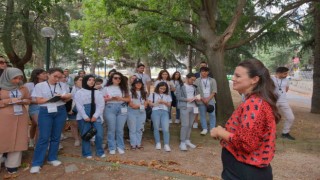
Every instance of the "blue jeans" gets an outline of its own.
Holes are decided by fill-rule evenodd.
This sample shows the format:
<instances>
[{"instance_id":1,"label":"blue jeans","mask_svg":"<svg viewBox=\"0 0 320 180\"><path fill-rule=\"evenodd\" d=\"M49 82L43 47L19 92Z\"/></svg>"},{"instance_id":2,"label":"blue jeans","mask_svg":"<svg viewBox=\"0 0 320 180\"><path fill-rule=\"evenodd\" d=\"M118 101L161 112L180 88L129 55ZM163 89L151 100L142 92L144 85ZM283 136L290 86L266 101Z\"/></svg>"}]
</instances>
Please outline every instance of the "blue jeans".
<instances>
[{"instance_id":1,"label":"blue jeans","mask_svg":"<svg viewBox=\"0 0 320 180\"><path fill-rule=\"evenodd\" d=\"M39 135L39 136L34 153L32 162L32 166L42 166L44 161L48 146L50 140L50 146L48 154L48 161L52 161L57 160L59 144L60 140L61 133L65 124L65 123L67 116L65 105L62 105L57 107L57 112L53 113L48 113L47 107L40 107L38 119Z\"/></svg>"},{"instance_id":2,"label":"blue jeans","mask_svg":"<svg viewBox=\"0 0 320 180\"><path fill-rule=\"evenodd\" d=\"M153 123L154 131L154 135L155 141L156 143L160 143L160 138L159 127L161 123L163 136L164 142L164 144L168 144L169 146L169 140L170 136L169 131L169 112L165 110L153 110L152 113L151 118Z\"/></svg>"},{"instance_id":3,"label":"blue jeans","mask_svg":"<svg viewBox=\"0 0 320 180\"><path fill-rule=\"evenodd\" d=\"M128 107L125 105L120 104L122 103L108 103L110 104L106 104L104 111L104 117L107 122L108 128L107 138L109 151L114 150L115 150L117 146L119 148L123 150L125 149L124 140L123 138L124 126L126 122L127 118L127 113L121 113L121 108L124 107Z\"/></svg>"},{"instance_id":4,"label":"blue jeans","mask_svg":"<svg viewBox=\"0 0 320 180\"><path fill-rule=\"evenodd\" d=\"M199 104L199 106L200 120L202 128L203 129L208 129L207 124L206 116L207 110L206 106L203 104ZM216 118L215 111L211 112L213 113L208 113L209 115L209 119L210 127L209 131L213 128L215 127L216 123ZM215 107L215 103L209 103L212 105Z\"/></svg>"},{"instance_id":5,"label":"blue jeans","mask_svg":"<svg viewBox=\"0 0 320 180\"><path fill-rule=\"evenodd\" d=\"M141 144L142 137L144 130L144 126L146 119L146 112L144 111L140 111L140 109L133 109L129 107L128 110L128 114L129 112L130 116L128 116L128 120L127 123L129 130L130 142L131 146L140 146Z\"/></svg>"},{"instance_id":6,"label":"blue jeans","mask_svg":"<svg viewBox=\"0 0 320 180\"><path fill-rule=\"evenodd\" d=\"M103 138L103 128L101 123L101 119L102 118L98 117L96 122L94 122L92 123L95 128L96 128L97 132L96 136L95 134L95 139L96 155L99 156L103 155L104 153L103 146L102 148ZM82 119L77 121L78 123L78 128L79 126L81 136L85 134L91 127L91 123L89 122L87 122ZM90 141L84 141L83 139L82 144L82 156L86 157L88 156L92 156L91 150ZM84 106L86 114L89 116L90 116L91 104L85 104Z\"/></svg>"},{"instance_id":7,"label":"blue jeans","mask_svg":"<svg viewBox=\"0 0 320 180\"><path fill-rule=\"evenodd\" d=\"M176 106L176 119L180 119L180 108L177 108Z\"/></svg>"}]
</instances>

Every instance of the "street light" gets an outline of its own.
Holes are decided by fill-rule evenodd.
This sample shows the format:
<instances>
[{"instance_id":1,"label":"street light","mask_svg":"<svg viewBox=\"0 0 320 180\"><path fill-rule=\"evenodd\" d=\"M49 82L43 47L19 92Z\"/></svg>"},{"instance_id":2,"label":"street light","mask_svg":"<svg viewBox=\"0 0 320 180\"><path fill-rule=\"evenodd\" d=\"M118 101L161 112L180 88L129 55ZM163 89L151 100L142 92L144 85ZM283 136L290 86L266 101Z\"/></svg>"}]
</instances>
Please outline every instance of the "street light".
<instances>
[{"instance_id":1,"label":"street light","mask_svg":"<svg viewBox=\"0 0 320 180\"><path fill-rule=\"evenodd\" d=\"M41 29L41 33L39 34L45 38L46 38L47 45L46 54L46 70L48 70L50 65L50 40L54 38L55 36L55 30L53 28L49 27L45 27Z\"/></svg>"}]
</instances>

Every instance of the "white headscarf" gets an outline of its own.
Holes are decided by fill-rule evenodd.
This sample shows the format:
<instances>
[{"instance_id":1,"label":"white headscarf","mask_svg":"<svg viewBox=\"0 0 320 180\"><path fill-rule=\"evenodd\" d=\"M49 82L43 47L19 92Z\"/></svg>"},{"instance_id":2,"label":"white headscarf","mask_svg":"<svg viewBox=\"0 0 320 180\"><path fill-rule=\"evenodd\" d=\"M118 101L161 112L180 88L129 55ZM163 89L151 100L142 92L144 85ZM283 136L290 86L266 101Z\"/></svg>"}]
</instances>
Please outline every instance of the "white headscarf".
<instances>
[{"instance_id":1,"label":"white headscarf","mask_svg":"<svg viewBox=\"0 0 320 180\"><path fill-rule=\"evenodd\" d=\"M0 78L0 88L6 90L10 91L19 88L22 84L23 86L23 82L22 81L17 84L12 84L11 81L14 78L18 76L23 76L23 74L21 70L17 68L6 68L3 72Z\"/></svg>"}]
</instances>

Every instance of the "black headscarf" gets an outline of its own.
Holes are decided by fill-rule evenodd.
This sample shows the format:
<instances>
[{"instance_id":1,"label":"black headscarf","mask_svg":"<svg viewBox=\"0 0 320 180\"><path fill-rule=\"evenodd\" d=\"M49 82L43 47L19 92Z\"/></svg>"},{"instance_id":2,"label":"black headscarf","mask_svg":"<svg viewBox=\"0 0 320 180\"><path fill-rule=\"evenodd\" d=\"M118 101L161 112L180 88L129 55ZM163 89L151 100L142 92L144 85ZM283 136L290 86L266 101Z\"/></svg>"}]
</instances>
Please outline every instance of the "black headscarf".
<instances>
[{"instance_id":1,"label":"black headscarf","mask_svg":"<svg viewBox=\"0 0 320 180\"><path fill-rule=\"evenodd\" d=\"M91 105L90 118L92 118L94 113L95 113L96 108L95 101L95 97L94 93L96 89L95 89L93 85L93 87L89 87L87 83L89 79L90 78L94 78L96 77L90 74L89 75L85 75L83 78L82 83L82 88L89 90L91 90Z\"/></svg>"}]
</instances>

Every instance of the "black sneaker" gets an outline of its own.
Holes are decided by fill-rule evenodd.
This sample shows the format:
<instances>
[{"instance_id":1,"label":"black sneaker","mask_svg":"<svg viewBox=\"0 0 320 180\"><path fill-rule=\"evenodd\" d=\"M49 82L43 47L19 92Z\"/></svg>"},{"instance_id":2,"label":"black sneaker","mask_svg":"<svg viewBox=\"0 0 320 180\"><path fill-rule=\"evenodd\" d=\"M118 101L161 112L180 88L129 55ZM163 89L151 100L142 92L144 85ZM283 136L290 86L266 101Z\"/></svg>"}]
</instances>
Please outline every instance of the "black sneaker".
<instances>
[{"instance_id":1,"label":"black sneaker","mask_svg":"<svg viewBox=\"0 0 320 180\"><path fill-rule=\"evenodd\" d=\"M289 133L284 134L283 132L281 136L283 138L285 138L291 140L295 140L294 136L293 138Z\"/></svg>"},{"instance_id":2,"label":"black sneaker","mask_svg":"<svg viewBox=\"0 0 320 180\"><path fill-rule=\"evenodd\" d=\"M8 172L8 174L13 174L17 173L18 169L19 168L6 168Z\"/></svg>"}]
</instances>

